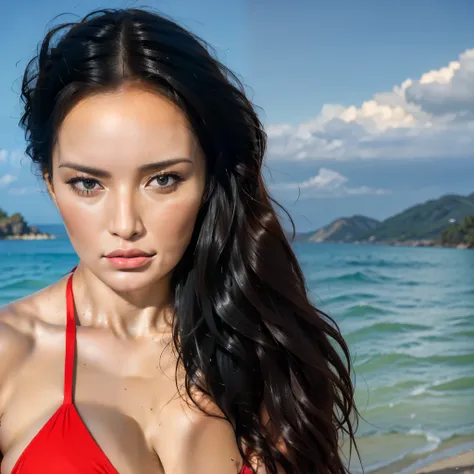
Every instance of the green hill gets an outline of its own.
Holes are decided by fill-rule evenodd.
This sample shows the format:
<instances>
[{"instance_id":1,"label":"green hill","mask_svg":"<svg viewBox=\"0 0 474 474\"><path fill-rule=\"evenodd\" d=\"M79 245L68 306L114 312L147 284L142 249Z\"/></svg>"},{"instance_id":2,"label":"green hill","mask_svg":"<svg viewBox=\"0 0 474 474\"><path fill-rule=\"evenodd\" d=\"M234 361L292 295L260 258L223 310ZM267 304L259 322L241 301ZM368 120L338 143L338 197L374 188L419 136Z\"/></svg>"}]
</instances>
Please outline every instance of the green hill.
<instances>
[{"instance_id":1,"label":"green hill","mask_svg":"<svg viewBox=\"0 0 474 474\"><path fill-rule=\"evenodd\" d=\"M316 242L352 242L360 239L360 237L375 228L380 222L376 220L365 216L355 215L354 216L341 218L334 221L328 225L321 228L316 231L310 232L303 234L299 234L299 238L307 241Z\"/></svg>"},{"instance_id":2,"label":"green hill","mask_svg":"<svg viewBox=\"0 0 474 474\"><path fill-rule=\"evenodd\" d=\"M380 221L364 216L357 215L350 217L338 219L319 229L303 233L297 233L293 241L330 242L362 242L367 241L388 243L422 241L430 242L441 241L441 236L448 228L452 229L450 236L445 238L447 245L449 240L459 238L460 232L470 234L470 230L465 230L465 225L461 228L461 223L465 217L474 215L474 193L467 196L455 195L447 195L411 207L385 220ZM290 233L286 234L291 237Z\"/></svg>"},{"instance_id":3,"label":"green hill","mask_svg":"<svg viewBox=\"0 0 474 474\"><path fill-rule=\"evenodd\" d=\"M362 238L375 241L399 241L423 239L439 239L442 232L456 222L460 222L466 216L474 214L474 193L468 196L452 195L447 195L443 196L438 199L428 201L422 204L416 205L383 221L372 231L365 234Z\"/></svg>"}]
</instances>

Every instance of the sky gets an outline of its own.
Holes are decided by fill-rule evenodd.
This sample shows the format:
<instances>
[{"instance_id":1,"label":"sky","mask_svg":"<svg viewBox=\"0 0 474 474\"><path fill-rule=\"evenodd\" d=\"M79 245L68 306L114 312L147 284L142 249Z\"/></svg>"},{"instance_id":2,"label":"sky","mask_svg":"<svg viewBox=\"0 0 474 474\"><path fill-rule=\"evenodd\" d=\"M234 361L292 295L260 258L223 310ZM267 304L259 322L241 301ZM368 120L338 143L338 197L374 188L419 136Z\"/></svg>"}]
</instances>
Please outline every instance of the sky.
<instances>
[{"instance_id":1,"label":"sky","mask_svg":"<svg viewBox=\"0 0 474 474\"><path fill-rule=\"evenodd\" d=\"M9 212L21 212L30 224L60 223L60 217L24 151L26 143L17 123L21 113L19 97L21 75L49 26L66 21L73 21L99 7L152 7L172 17L214 46L220 59L240 77L265 126L268 136L268 149L265 161L265 176L270 192L291 214L300 232L315 229L337 218L360 214L379 219L384 219L411 206L449 193L466 194L474 192L474 27L474 2L467 0L401 0L397 1L309 0L150 0L145 3L127 0L106 1L78 0L21 0L0 4L0 16L4 19L0 33L0 207Z\"/></svg>"}]
</instances>

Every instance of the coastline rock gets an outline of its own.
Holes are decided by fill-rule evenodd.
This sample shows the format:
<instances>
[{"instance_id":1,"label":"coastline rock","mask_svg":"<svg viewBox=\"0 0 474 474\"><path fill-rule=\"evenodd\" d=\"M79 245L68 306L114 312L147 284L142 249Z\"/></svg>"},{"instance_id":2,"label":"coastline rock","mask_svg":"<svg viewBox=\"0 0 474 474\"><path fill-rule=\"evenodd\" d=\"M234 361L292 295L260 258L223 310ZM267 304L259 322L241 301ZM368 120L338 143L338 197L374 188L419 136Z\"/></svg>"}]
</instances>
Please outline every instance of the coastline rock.
<instances>
[{"instance_id":1,"label":"coastline rock","mask_svg":"<svg viewBox=\"0 0 474 474\"><path fill-rule=\"evenodd\" d=\"M11 240L34 240L55 239L54 235L42 232L35 226L29 226L21 214L17 213L10 216L0 209L0 239Z\"/></svg>"},{"instance_id":2,"label":"coastline rock","mask_svg":"<svg viewBox=\"0 0 474 474\"><path fill-rule=\"evenodd\" d=\"M55 237L57 236L51 234L43 233L34 234L30 233L30 234L13 235L11 236L3 237L4 240L49 240L57 238Z\"/></svg>"}]
</instances>

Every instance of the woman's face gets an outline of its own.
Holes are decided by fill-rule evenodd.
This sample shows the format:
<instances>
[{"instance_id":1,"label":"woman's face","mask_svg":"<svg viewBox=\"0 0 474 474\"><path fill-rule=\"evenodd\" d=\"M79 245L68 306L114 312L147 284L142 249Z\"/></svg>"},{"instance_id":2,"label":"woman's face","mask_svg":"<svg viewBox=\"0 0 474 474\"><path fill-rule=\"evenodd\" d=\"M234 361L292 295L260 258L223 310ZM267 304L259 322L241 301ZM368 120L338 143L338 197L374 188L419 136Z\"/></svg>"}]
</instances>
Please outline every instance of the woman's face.
<instances>
[{"instance_id":1,"label":"woman's face","mask_svg":"<svg viewBox=\"0 0 474 474\"><path fill-rule=\"evenodd\" d=\"M70 111L58 131L58 140L53 152L53 169L52 190L54 199L63 219L72 244L81 260L99 278L117 291L131 291L138 290L169 275L181 258L190 241L205 187L205 162L196 140L184 115L179 109L157 94L141 89L129 87L113 93L96 95L83 100ZM144 252L150 256L141 258L107 257L110 252L126 250Z\"/></svg>"}]
</instances>

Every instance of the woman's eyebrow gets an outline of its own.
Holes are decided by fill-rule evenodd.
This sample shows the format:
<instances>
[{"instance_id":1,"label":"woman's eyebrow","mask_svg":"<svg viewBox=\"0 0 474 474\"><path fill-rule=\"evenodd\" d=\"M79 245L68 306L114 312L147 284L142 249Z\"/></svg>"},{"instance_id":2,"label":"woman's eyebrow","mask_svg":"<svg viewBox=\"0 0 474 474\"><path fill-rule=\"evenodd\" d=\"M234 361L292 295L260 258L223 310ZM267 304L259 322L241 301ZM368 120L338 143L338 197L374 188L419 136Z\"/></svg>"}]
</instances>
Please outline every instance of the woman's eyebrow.
<instances>
[{"instance_id":1,"label":"woman's eyebrow","mask_svg":"<svg viewBox=\"0 0 474 474\"><path fill-rule=\"evenodd\" d=\"M189 158L174 158L167 160L149 163L141 166L139 170L141 173L160 170L172 165L178 164L184 162L188 162L193 164L193 160ZM110 178L111 174L107 171L101 169L83 165L81 164L70 162L66 162L59 164L58 168L69 168L78 171L97 176L103 178Z\"/></svg>"}]
</instances>

